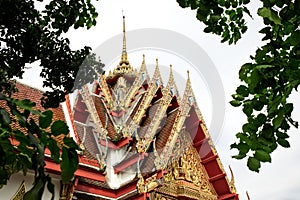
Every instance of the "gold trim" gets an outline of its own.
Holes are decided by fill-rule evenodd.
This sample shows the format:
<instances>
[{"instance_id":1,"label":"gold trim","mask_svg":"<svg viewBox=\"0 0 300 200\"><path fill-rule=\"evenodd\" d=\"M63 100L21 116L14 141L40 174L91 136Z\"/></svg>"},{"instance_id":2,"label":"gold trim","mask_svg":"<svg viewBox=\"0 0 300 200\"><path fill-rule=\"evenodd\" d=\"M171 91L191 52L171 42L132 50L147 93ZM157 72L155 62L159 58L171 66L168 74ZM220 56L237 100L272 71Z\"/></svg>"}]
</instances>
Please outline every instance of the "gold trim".
<instances>
[{"instance_id":1,"label":"gold trim","mask_svg":"<svg viewBox=\"0 0 300 200\"><path fill-rule=\"evenodd\" d=\"M118 66L114 69L113 74L114 75L122 74L127 73L133 71L133 70L128 60L128 57L126 47L126 33L125 16L123 16L123 43L121 59Z\"/></svg>"},{"instance_id":2,"label":"gold trim","mask_svg":"<svg viewBox=\"0 0 300 200\"><path fill-rule=\"evenodd\" d=\"M231 175L231 179L229 183L230 189L232 193L236 193L235 181L233 172L231 167L229 164L229 167Z\"/></svg>"},{"instance_id":3,"label":"gold trim","mask_svg":"<svg viewBox=\"0 0 300 200\"><path fill-rule=\"evenodd\" d=\"M23 198L26 192L26 186L25 181L22 181L22 182L19 187L17 191L13 196L11 199L12 200L23 200Z\"/></svg>"}]
</instances>

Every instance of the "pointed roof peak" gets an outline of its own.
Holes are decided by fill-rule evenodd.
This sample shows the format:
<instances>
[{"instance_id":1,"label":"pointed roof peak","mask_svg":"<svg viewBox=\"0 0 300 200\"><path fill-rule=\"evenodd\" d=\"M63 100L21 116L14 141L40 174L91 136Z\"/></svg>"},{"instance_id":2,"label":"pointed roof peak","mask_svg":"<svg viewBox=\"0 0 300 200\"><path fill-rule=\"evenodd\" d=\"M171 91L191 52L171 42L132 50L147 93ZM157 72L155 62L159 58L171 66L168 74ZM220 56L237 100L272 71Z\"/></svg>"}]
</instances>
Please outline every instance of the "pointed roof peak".
<instances>
[{"instance_id":1,"label":"pointed roof peak","mask_svg":"<svg viewBox=\"0 0 300 200\"><path fill-rule=\"evenodd\" d=\"M159 68L158 62L158 58L156 58L156 64L154 72L152 79L155 83L156 82L157 87L158 85L162 85L163 83L161 76L161 74Z\"/></svg>"},{"instance_id":2,"label":"pointed roof peak","mask_svg":"<svg viewBox=\"0 0 300 200\"><path fill-rule=\"evenodd\" d=\"M170 64L170 68L169 79L169 83L175 84L174 81L173 73L172 64Z\"/></svg>"},{"instance_id":3,"label":"pointed roof peak","mask_svg":"<svg viewBox=\"0 0 300 200\"><path fill-rule=\"evenodd\" d=\"M173 96L177 96L177 100L180 100L180 98L177 86L176 85L175 80L173 74L173 68L172 64L170 64L170 68L169 79L167 84L167 88L171 95Z\"/></svg>"},{"instance_id":4,"label":"pointed roof peak","mask_svg":"<svg viewBox=\"0 0 300 200\"><path fill-rule=\"evenodd\" d=\"M145 55L143 54L142 64L140 69L139 72L140 74L145 73L146 73L147 78L148 76L148 74L145 61Z\"/></svg>"},{"instance_id":5,"label":"pointed roof peak","mask_svg":"<svg viewBox=\"0 0 300 200\"><path fill-rule=\"evenodd\" d=\"M127 50L126 41L126 30L125 15L123 15L123 43L122 50L121 59L118 66L116 67L114 71L114 75L119 74L123 74L132 71L132 68L128 60ZM123 14L123 11L122 12Z\"/></svg>"},{"instance_id":6,"label":"pointed roof peak","mask_svg":"<svg viewBox=\"0 0 300 200\"><path fill-rule=\"evenodd\" d=\"M120 63L120 65L122 61L125 62L127 61L128 63L127 57L126 42L126 28L125 17L123 14L123 43L122 54Z\"/></svg>"},{"instance_id":7,"label":"pointed roof peak","mask_svg":"<svg viewBox=\"0 0 300 200\"><path fill-rule=\"evenodd\" d=\"M145 54L143 54L143 57L142 64L145 64Z\"/></svg>"}]
</instances>

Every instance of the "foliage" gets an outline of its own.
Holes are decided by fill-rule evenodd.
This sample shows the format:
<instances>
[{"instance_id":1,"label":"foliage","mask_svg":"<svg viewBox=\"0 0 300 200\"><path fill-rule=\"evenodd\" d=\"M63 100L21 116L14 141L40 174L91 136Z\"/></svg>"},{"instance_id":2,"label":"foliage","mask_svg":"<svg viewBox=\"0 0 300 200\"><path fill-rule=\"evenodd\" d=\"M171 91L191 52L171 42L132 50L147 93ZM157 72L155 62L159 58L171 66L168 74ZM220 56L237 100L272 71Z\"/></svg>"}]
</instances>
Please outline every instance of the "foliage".
<instances>
[{"instance_id":1,"label":"foliage","mask_svg":"<svg viewBox=\"0 0 300 200\"><path fill-rule=\"evenodd\" d=\"M5 101L9 110L0 107L1 114L0 125L0 150L1 154L0 161L0 170L1 178L0 187L6 184L11 175L22 170L25 176L29 169L35 171L35 180L34 187L24 195L24 200L41 199L46 183L50 192L54 193L54 186L51 182L49 175L46 175L44 170L45 164L45 150L47 146L51 153L51 157L55 163L60 163L61 167L63 182L69 182L73 177L74 173L77 169L78 163L77 151L79 148L72 138L65 137L69 132L67 125L62 121L52 121L53 115L52 111L48 110L41 113L40 111L34 109L35 103L28 100L21 100L8 97L0 92L0 100ZM38 123L34 119L34 115L38 116ZM62 141L58 141L60 137Z\"/></svg>"},{"instance_id":2,"label":"foliage","mask_svg":"<svg viewBox=\"0 0 300 200\"><path fill-rule=\"evenodd\" d=\"M54 0L48 1L38 0L46 7L37 9L39 2L32 0L2 0L0 4L0 93L1 105L7 104L5 107L0 107L0 188L6 184L12 174L22 170L25 175L28 169L35 171L35 180L33 188L25 194L24 199L41 199L45 185L54 196L54 187L49 176L45 174L45 148L50 149L51 157L55 163L60 163L62 180L66 182L71 181L78 166L77 145L70 137L65 137L69 132L67 125L62 121L53 121L53 113L49 110L42 113L34 108L36 103L26 100L12 99L12 94L16 91L13 78L22 78L26 65L32 63L37 62L42 69L41 75L44 79L43 86L51 89L43 95L42 103L45 108L58 107L59 103L65 100L65 95L84 84L93 81L102 70L103 64L96 60L95 54L91 54L90 46L79 50L71 50L69 40L62 35L71 28L85 27L90 28L96 24L97 13L90 0ZM59 138L64 138L61 142Z\"/></svg>"},{"instance_id":3,"label":"foliage","mask_svg":"<svg viewBox=\"0 0 300 200\"><path fill-rule=\"evenodd\" d=\"M90 0L53 0L44 2L44 4L48 3L43 10L37 10L35 0L5 0L0 2L0 40L1 44L0 59L0 78L2 82L0 89L10 89L10 84L6 81L15 77L22 78L26 64L39 61L42 69L41 75L45 80L42 85L53 90L46 92L42 102L45 107L57 107L59 103L65 100L65 95L71 92L74 88L74 82L79 69L84 71L87 76L88 80L84 79L78 85L93 81L97 76L95 70L101 73L102 64L95 60L95 55L90 53L90 47L85 47L79 50L73 50L69 47L70 41L66 38L62 38L62 33L66 32L72 27L76 29L85 26L89 28L96 24L97 13Z\"/></svg>"},{"instance_id":4,"label":"foliage","mask_svg":"<svg viewBox=\"0 0 300 200\"><path fill-rule=\"evenodd\" d=\"M246 6L251 0L238 0L240 1L234 0L177 0L180 6L184 8L189 7L194 10L197 10L197 19L207 25L203 32L216 34L222 36L222 43L228 41L229 44L236 43L240 39L242 34L246 32L247 28L246 23L244 18L245 14L251 16L250 12Z\"/></svg>"},{"instance_id":5,"label":"foliage","mask_svg":"<svg viewBox=\"0 0 300 200\"><path fill-rule=\"evenodd\" d=\"M294 121L291 116L293 109L293 103L289 102L288 96L294 91L297 91L300 81L300 31L299 27L300 21L300 0L261 0L263 5L257 12L259 16L263 18L264 26L259 33L264 34L262 47L258 48L255 55L251 56L252 62L244 64L239 71L239 77L243 84L237 87L236 94L232 95L233 100L229 103L235 107L242 107L243 112L247 117L247 123L244 124L240 133L237 134L238 141L230 146L236 149L240 152L233 158L240 159L248 157L247 165L250 170L258 172L262 162L271 162L271 154L279 145L286 148L291 147L287 139L289 138L288 131L291 126L298 127L298 122ZM197 10L197 18L206 24L204 31L220 35L223 39L222 42L227 41L231 44L241 38L241 33L245 32L246 28L242 13L250 14L246 6L250 0L228 1L230 0L216 0L212 1L206 0L177 0L180 6L185 7L190 7Z\"/></svg>"}]
</instances>

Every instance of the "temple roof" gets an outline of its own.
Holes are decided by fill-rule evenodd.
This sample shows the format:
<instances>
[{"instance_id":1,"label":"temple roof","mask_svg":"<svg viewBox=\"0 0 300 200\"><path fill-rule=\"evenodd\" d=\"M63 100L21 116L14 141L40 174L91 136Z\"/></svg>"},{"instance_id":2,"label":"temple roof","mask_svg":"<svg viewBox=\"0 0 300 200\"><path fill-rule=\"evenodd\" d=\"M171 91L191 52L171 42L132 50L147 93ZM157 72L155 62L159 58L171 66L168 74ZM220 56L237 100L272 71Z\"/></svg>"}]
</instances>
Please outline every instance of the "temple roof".
<instances>
[{"instance_id":1,"label":"temple roof","mask_svg":"<svg viewBox=\"0 0 300 200\"><path fill-rule=\"evenodd\" d=\"M121 59L113 72L106 74L100 75L99 80L94 82L92 87L85 85L77 92L73 108L67 95L65 105L53 110L55 119L64 119L72 127L71 134L83 150L79 156L80 164L75 176L77 183L74 189L77 196L93 196L97 199L145 199L145 197L158 198L158 196L176 199L238 199L234 185L234 179L229 181L210 136L199 108L192 87L188 71L184 94L180 96L174 79L171 65L169 79L165 86L161 77L159 63L157 58L153 76L149 77L144 54L140 69L135 69L129 64L126 48L125 17L123 17L123 43ZM22 98L30 96L31 100L38 102L42 94L41 92L26 86L19 84ZM60 166L47 159L46 169L54 173L60 173Z\"/></svg>"},{"instance_id":2,"label":"temple roof","mask_svg":"<svg viewBox=\"0 0 300 200\"><path fill-rule=\"evenodd\" d=\"M169 78L165 87L160 72L159 62L157 58L153 76L149 77L144 54L141 66L138 70L133 69L128 60L126 48L125 20L123 16L123 46L120 62L113 71L101 76L99 82L95 81L91 91L85 86L78 93L74 107L74 122L78 128L79 141L82 145L84 150L83 154L86 160L93 160L99 163L99 170L103 171L107 187L113 190L119 190L126 185L136 182L138 193L151 192L150 185L160 188L163 195L168 195L159 180L167 181L163 174L168 172L173 176L175 172L173 165L174 160L185 160L199 166L195 170L191 165L184 171L200 171L191 178L176 179L170 182L168 187L174 187L175 182L182 181L193 191L197 191L209 199L238 199L233 182L229 182L205 124L194 94L188 71L185 90L183 96L180 96L174 79L171 64ZM196 185L199 177L207 185L203 188ZM187 154L188 158L183 158L186 154L187 149L198 154ZM174 198L187 194L172 194ZM181 169L181 164L175 164L177 169ZM95 138L96 142L92 142L90 138ZM189 157L196 157L192 162ZM194 198L201 198L196 193ZM87 136L87 130L92 136ZM94 158L90 153L94 151ZM160 173L161 179L157 178Z\"/></svg>"}]
</instances>

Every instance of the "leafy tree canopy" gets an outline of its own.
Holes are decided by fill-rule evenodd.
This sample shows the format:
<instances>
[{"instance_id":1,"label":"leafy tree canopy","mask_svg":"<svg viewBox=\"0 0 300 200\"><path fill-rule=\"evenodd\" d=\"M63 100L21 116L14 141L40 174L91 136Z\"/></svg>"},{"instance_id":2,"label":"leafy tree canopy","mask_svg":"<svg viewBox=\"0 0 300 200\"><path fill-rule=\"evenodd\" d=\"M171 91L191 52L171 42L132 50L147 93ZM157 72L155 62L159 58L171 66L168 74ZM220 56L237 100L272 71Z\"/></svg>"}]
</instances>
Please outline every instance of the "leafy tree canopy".
<instances>
[{"instance_id":1,"label":"leafy tree canopy","mask_svg":"<svg viewBox=\"0 0 300 200\"><path fill-rule=\"evenodd\" d=\"M239 153L233 158L240 159L248 159L247 165L250 170L258 172L262 162L271 162L271 154L279 145L286 148L290 147L288 140L289 137L288 132L291 126L298 127L298 123L291 118L291 114L293 110L293 103L288 98L293 91L297 91L300 81L300 0L260 0L263 4L257 11L258 15L263 18L264 26L259 32L264 35L263 40L265 44L257 49L255 55L251 55L252 62L243 64L239 72L239 77L242 83L236 90L236 94L232 95L233 100L229 103L235 107L242 107L242 111L247 117L247 121L242 127L242 131L236 134L238 141L230 146L232 148L237 149ZM248 0L176 0L182 8L189 7L197 10L197 19L206 24L205 32L216 34L222 37L221 42L236 43L247 29L244 17L251 14L247 8Z\"/></svg>"},{"instance_id":2,"label":"leafy tree canopy","mask_svg":"<svg viewBox=\"0 0 300 200\"><path fill-rule=\"evenodd\" d=\"M0 188L6 184L12 174L23 170L25 175L28 169L35 171L34 187L24 195L24 200L41 200L45 185L54 196L54 186L51 182L51 178L44 171L45 163L44 158L46 146L51 151L51 157L55 163L60 163L62 180L64 182L71 181L78 166L78 157L77 152L79 148L72 138L68 137L69 129L63 121L54 121L52 111L41 112L35 108L35 103L27 99L23 100L16 99L11 96L16 90L13 78L22 78L26 65L38 61L42 71L40 75L44 78L43 86L52 89L45 93L42 99L42 103L45 108L56 107L65 99L65 95L77 88L73 86L76 78L77 87L96 79L97 73L101 73L103 65L95 59L95 55L91 53L90 46L79 50L71 50L69 40L61 35L72 27L76 29L80 27L90 28L96 24L97 13L90 0L54 0L42 2L46 7L42 10L37 10L35 0L1 0L0 6L0 103L6 107L0 107Z\"/></svg>"},{"instance_id":3,"label":"leafy tree canopy","mask_svg":"<svg viewBox=\"0 0 300 200\"><path fill-rule=\"evenodd\" d=\"M91 54L91 47L85 47L79 50L71 50L69 45L70 41L66 38L62 37L62 33L66 32L72 27L76 29L79 27L85 27L90 28L96 24L96 18L98 15L90 0L50 0L43 10L38 10L34 0L4 0L0 2L0 40L1 44L0 59L0 70L1 90L5 89L9 90L11 86L9 80L15 77L22 78L26 64L39 61L42 69L41 75L45 80L42 85L53 90L50 92L46 92L43 101L44 107L57 107L59 103L65 100L64 96L74 89L74 81L79 70L87 76L81 76L89 79L87 80L79 80L78 85L85 83L85 82L95 80L96 76L95 70L101 73L101 68L104 65L95 60L95 55Z\"/></svg>"}]
</instances>

